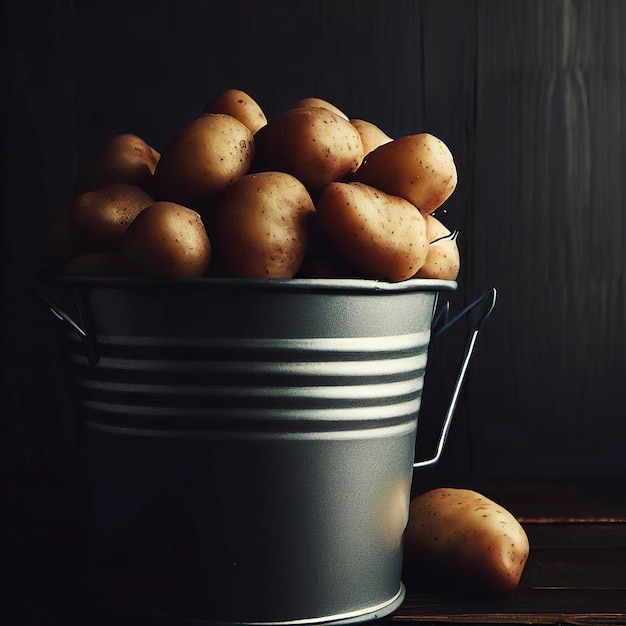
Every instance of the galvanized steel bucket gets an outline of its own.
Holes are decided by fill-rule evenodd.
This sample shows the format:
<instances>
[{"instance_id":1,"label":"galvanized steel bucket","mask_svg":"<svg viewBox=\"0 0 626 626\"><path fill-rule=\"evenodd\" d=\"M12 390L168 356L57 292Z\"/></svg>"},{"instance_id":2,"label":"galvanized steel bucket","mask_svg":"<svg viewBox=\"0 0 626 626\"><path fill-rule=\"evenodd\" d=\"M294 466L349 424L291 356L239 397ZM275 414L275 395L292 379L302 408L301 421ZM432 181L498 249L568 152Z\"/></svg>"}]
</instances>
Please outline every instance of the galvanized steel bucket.
<instances>
[{"instance_id":1,"label":"galvanized steel bucket","mask_svg":"<svg viewBox=\"0 0 626 626\"><path fill-rule=\"evenodd\" d=\"M435 463L441 452L479 326L473 326L435 457L424 461L414 461L418 416L438 294L456 289L453 281L415 280L392 284L366 280L250 280L208 279L172 280L87 278L43 275L40 282L55 296L42 295L55 315L64 321L64 339L78 417L83 427L83 451L90 482L95 533L91 543L89 587L91 598L115 612L175 624L343 624L368 621L393 613L403 601L402 544L414 468ZM488 315L495 301L493 289L440 329L444 330L489 295Z\"/></svg>"}]
</instances>

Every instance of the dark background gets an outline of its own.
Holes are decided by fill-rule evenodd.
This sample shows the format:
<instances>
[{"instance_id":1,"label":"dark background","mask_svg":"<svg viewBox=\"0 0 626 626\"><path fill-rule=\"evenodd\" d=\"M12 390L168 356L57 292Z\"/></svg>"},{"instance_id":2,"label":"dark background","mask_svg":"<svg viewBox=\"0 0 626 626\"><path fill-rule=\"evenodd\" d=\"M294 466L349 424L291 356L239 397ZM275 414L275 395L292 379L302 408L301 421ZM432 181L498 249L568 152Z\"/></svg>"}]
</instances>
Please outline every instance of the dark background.
<instances>
[{"instance_id":1,"label":"dark background","mask_svg":"<svg viewBox=\"0 0 626 626\"><path fill-rule=\"evenodd\" d=\"M451 305L457 311L490 286L498 290L497 307L482 332L442 461L429 476L436 482L583 480L608 481L626 476L624 396L626 337L624 178L626 141L626 40L620 32L626 21L626 3L620 0L315 0L302 3L286 1L2 0L2 10L2 251L2 481L5 589L28 600L33 588L55 590L82 531L80 466L76 464L76 432L57 337L58 323L34 293L48 223L69 202L77 169L107 139L119 132L134 132L161 151L177 130L198 115L207 101L232 86L250 93L271 117L301 98L315 95L333 102L350 116L372 121L392 136L430 131L451 147L459 173L458 188L439 214L450 227L459 229L463 266ZM420 457L431 451L463 347L463 327L432 347L418 441ZM52 623L35 613L23 624Z\"/></svg>"},{"instance_id":2,"label":"dark background","mask_svg":"<svg viewBox=\"0 0 626 626\"><path fill-rule=\"evenodd\" d=\"M106 139L119 132L134 132L160 150L180 127L198 115L207 101L231 86L249 92L271 117L302 97L315 95L329 100L352 116L373 121L392 136L428 131L448 143L459 170L459 185L439 217L461 232L462 270L452 305L457 310L488 287L497 287L499 300L480 340L441 469L465 476L519 478L626 475L626 419L623 406L626 343L624 269L624 151L626 147L626 40L619 34L626 17L626 4L618 0L435 0L267 2L4 0L3 163L3 413L6 420L4 464L12 467L59 466L72 456L74 441L56 337L57 323L34 294L34 277L41 263L46 229L53 214L69 202L76 170ZM421 421L438 423L457 361L463 336L448 339L434 355Z\"/></svg>"}]
</instances>

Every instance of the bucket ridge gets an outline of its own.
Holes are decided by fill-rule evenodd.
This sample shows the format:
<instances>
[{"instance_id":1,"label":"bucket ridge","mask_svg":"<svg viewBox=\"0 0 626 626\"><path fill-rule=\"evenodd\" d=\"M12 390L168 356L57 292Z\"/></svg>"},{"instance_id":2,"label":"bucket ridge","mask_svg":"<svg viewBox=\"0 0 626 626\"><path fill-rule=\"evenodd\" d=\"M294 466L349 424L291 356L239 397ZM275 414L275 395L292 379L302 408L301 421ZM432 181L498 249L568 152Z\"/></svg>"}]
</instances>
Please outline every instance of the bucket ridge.
<instances>
[{"instance_id":1,"label":"bucket ridge","mask_svg":"<svg viewBox=\"0 0 626 626\"><path fill-rule=\"evenodd\" d=\"M336 423L332 430L385 427L416 418L420 405L430 332L426 331L388 336L366 337L274 338L174 337L110 336L98 337L99 362L96 366L89 365L84 356L82 342L71 332L68 336L77 403L88 427L107 427L121 431L142 427L159 430L208 428L236 432L250 426L254 431L284 431L289 422L295 432L307 432Z\"/></svg>"}]
</instances>

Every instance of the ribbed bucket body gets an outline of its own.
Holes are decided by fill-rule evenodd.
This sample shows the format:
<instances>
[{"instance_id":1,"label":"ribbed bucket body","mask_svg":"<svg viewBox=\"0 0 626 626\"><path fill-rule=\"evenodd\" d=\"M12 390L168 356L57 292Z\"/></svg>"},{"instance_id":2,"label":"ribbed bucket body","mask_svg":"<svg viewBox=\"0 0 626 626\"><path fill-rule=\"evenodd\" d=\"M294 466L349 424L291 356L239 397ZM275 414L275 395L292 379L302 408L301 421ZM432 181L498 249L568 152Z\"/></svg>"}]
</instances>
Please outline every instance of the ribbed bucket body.
<instances>
[{"instance_id":1,"label":"ribbed bucket body","mask_svg":"<svg viewBox=\"0 0 626 626\"><path fill-rule=\"evenodd\" d=\"M78 322L88 335L87 343L68 326L66 344L78 416L84 427L84 444L96 530L91 556L92 584L100 597L135 614L177 623L273 624L362 622L389 614L402 602L402 533L407 519L417 425L433 314L439 292L456 288L454 282L414 281L393 285L368 281L239 281L205 280L185 282L57 280L53 287L76 299Z\"/></svg>"}]
</instances>

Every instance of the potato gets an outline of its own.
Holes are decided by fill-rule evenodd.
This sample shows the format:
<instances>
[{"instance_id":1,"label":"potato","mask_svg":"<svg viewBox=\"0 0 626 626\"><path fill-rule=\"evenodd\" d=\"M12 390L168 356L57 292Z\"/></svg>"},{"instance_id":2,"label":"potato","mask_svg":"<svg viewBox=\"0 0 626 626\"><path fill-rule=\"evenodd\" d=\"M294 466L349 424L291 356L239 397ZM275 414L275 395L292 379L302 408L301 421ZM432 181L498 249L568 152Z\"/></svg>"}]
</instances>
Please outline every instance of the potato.
<instances>
[{"instance_id":1,"label":"potato","mask_svg":"<svg viewBox=\"0 0 626 626\"><path fill-rule=\"evenodd\" d=\"M456 235L445 238L441 238L429 243L428 252L424 263L415 275L415 278L427 278L443 280L456 280L460 271L460 255L458 245L456 239Z\"/></svg>"},{"instance_id":2,"label":"potato","mask_svg":"<svg viewBox=\"0 0 626 626\"><path fill-rule=\"evenodd\" d=\"M261 107L250 95L243 91L236 89L228 89L212 100L204 107L202 114L215 113L227 114L237 119L241 122L254 134L263 126L268 122L265 114Z\"/></svg>"},{"instance_id":3,"label":"potato","mask_svg":"<svg viewBox=\"0 0 626 626\"><path fill-rule=\"evenodd\" d=\"M478 492L469 489L437 488L418 496L411 501L409 509L409 519L404 535L405 566L409 572L413 568L424 570L433 569L445 578L465 584L469 587L502 594L510 594L516 589L527 560L530 548L526 533L515 517L507 510Z\"/></svg>"},{"instance_id":4,"label":"potato","mask_svg":"<svg viewBox=\"0 0 626 626\"><path fill-rule=\"evenodd\" d=\"M151 194L153 175L161 154L140 137L131 133L124 133L116 136L107 141L101 148L82 168L78 174L74 194L79 195L88 191L92 191L112 184L121 183L134 185Z\"/></svg>"},{"instance_id":5,"label":"potato","mask_svg":"<svg viewBox=\"0 0 626 626\"><path fill-rule=\"evenodd\" d=\"M221 269L230 276L260 278L292 278L298 272L309 240L315 208L309 193L301 182L289 174L282 172L262 172L246 175L233 184L218 200L213 231L217 258Z\"/></svg>"},{"instance_id":6,"label":"potato","mask_svg":"<svg viewBox=\"0 0 626 626\"><path fill-rule=\"evenodd\" d=\"M425 261L428 248L425 220L415 206L400 197L390 195L363 183L336 183L328 184L320 193L317 203L317 214L322 228L328 238L340 252L344 256L368 278L394 282L412 277Z\"/></svg>"},{"instance_id":7,"label":"potato","mask_svg":"<svg viewBox=\"0 0 626 626\"><path fill-rule=\"evenodd\" d=\"M445 237L449 237L452 233L449 228L442 223L438 218L431 214L425 216L426 228L428 240L431 243L436 240Z\"/></svg>"},{"instance_id":8,"label":"potato","mask_svg":"<svg viewBox=\"0 0 626 626\"><path fill-rule=\"evenodd\" d=\"M93 191L83 193L75 198L69 210L69 226L73 237L80 249L93 252L118 249L123 235L130 224L141 211L153 203L154 199L139 187L122 183L110 185Z\"/></svg>"},{"instance_id":9,"label":"potato","mask_svg":"<svg viewBox=\"0 0 626 626\"><path fill-rule=\"evenodd\" d=\"M335 113L346 120L348 120L348 116L340 109L336 106L328 101L320 98L314 97L309 97L298 100L296 103L295 102L292 108L308 107L315 107L324 108L331 111Z\"/></svg>"},{"instance_id":10,"label":"potato","mask_svg":"<svg viewBox=\"0 0 626 626\"><path fill-rule=\"evenodd\" d=\"M365 156L360 166L351 179L376 187L387 193L405 198L417 207L424 215L432 213L453 193L457 183L457 172L451 152L441 140L428 133L402 136L380 146Z\"/></svg>"},{"instance_id":11,"label":"potato","mask_svg":"<svg viewBox=\"0 0 626 626\"><path fill-rule=\"evenodd\" d=\"M114 252L97 252L82 254L71 260L62 270L63 274L94 276L116 276L122 274L120 253L116 251Z\"/></svg>"},{"instance_id":12,"label":"potato","mask_svg":"<svg viewBox=\"0 0 626 626\"><path fill-rule=\"evenodd\" d=\"M460 254L456 238L458 233L453 233L439 220L433 215L425 215L427 237L429 242L429 249L425 262L416 274L414 278L428 278L444 280L456 280L460 271Z\"/></svg>"},{"instance_id":13,"label":"potato","mask_svg":"<svg viewBox=\"0 0 626 626\"><path fill-rule=\"evenodd\" d=\"M291 174L312 190L316 190L333 181L338 181L357 168L363 157L363 147L359 133L349 121L328 109L316 107L302 107L288 110L269 121L267 125L260 129L255 136L256 144L256 164L260 170L277 170Z\"/></svg>"},{"instance_id":14,"label":"potato","mask_svg":"<svg viewBox=\"0 0 626 626\"><path fill-rule=\"evenodd\" d=\"M200 215L196 211L172 202L159 201L144 209L131 224L123 237L120 251L123 269L127 273L156 277L200 277L208 270L211 258L211 244Z\"/></svg>"},{"instance_id":15,"label":"potato","mask_svg":"<svg viewBox=\"0 0 626 626\"><path fill-rule=\"evenodd\" d=\"M368 121L359 119L351 119L350 122L356 128L360 135L362 140L364 150L363 151L365 156L381 145L391 142L393 139L389 136L381 129L376 125Z\"/></svg>"},{"instance_id":16,"label":"potato","mask_svg":"<svg viewBox=\"0 0 626 626\"><path fill-rule=\"evenodd\" d=\"M216 197L248 171L254 154L254 138L249 128L244 124L230 115L208 113L196 119L180 130L163 152L154 174L156 194L158 200L176 203L203 213L209 210Z\"/></svg>"}]
</instances>

